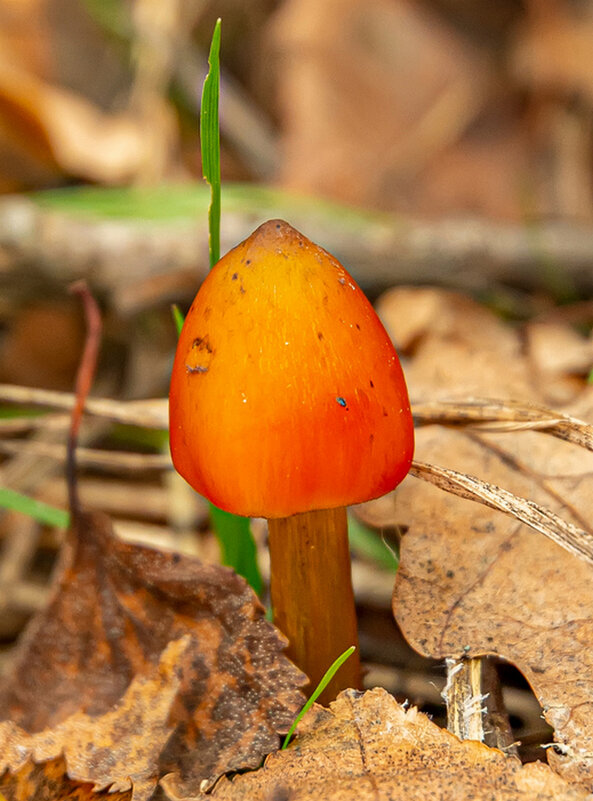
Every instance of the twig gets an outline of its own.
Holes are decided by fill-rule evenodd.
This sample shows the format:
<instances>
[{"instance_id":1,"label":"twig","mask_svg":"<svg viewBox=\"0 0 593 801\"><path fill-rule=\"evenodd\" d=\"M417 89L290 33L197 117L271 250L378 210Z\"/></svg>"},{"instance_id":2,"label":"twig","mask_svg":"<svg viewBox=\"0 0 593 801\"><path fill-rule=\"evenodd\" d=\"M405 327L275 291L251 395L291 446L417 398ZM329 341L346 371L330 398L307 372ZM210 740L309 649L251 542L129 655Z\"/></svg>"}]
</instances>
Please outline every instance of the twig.
<instances>
[{"instance_id":1,"label":"twig","mask_svg":"<svg viewBox=\"0 0 593 801\"><path fill-rule=\"evenodd\" d=\"M145 454L103 450L80 447L77 451L77 463L82 466L100 468L118 473L123 472L148 471L168 469L172 467L170 458L168 454ZM10 454L18 454L48 457L59 462L65 463L67 454L65 445L33 441L0 440L0 452Z\"/></svg>"},{"instance_id":2,"label":"twig","mask_svg":"<svg viewBox=\"0 0 593 801\"><path fill-rule=\"evenodd\" d=\"M84 405L85 412L94 416L123 424L136 425L142 427L166 430L168 426L168 404L167 399L155 399L128 401L120 401L109 399L87 398ZM0 384L0 401L17 404L56 408L66 410L72 410L75 405L75 396L71 393L17 386L6 384Z\"/></svg>"},{"instance_id":3,"label":"twig","mask_svg":"<svg viewBox=\"0 0 593 801\"><path fill-rule=\"evenodd\" d=\"M453 426L470 426L484 431L497 432L513 432L527 430L540 430L593 452L593 426L583 421L536 404L528 404L510 399L490 399L476 398L462 401L446 400L413 404L414 419L417 425L439 424Z\"/></svg>"},{"instance_id":4,"label":"twig","mask_svg":"<svg viewBox=\"0 0 593 801\"><path fill-rule=\"evenodd\" d=\"M366 291L375 291L401 283L421 281L474 290L490 287L497 281L521 282L525 287L542 287L542 263L556 263L566 276L585 289L592 287L591 254L593 250L593 227L572 222L550 221L531 226L473 218L450 218L434 222L383 214L371 214L252 186L239 188L229 185L225 194L225 216L221 233L223 252L250 234L256 224L273 217L284 217L347 264L353 276ZM8 257L3 277L34 263L49 279L66 281L90 275L89 264L97 286L111 295L116 305L119 290L147 277L187 269L188 261L207 241L207 227L193 216L148 226L144 220L78 217L44 207L29 198L13 197L0 201L0 247ZM194 255L196 281L207 273L207 262ZM126 262L125 272L117 268Z\"/></svg>"}]
</instances>

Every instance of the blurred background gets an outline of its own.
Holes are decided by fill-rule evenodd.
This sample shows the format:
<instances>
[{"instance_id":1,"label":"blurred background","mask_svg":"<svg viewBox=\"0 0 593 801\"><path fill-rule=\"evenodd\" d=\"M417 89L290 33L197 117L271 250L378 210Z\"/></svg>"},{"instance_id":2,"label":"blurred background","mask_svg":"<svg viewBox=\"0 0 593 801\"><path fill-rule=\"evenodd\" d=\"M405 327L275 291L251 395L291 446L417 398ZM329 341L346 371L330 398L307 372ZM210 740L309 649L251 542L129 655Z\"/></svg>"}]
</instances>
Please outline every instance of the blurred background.
<instances>
[{"instance_id":1,"label":"blurred background","mask_svg":"<svg viewBox=\"0 0 593 801\"><path fill-rule=\"evenodd\" d=\"M593 3L588 0L499 0L477 4L464 0L227 0L0 0L0 192L9 196L0 207L0 381L70 388L80 339L80 318L63 289L72 278L86 276L104 304L112 359L122 365L124 394L137 396L164 393L173 335L167 309L174 299L187 307L205 270L206 189L200 180L199 100L214 21L223 18L221 114L223 179L229 188L223 196L223 251L248 234L255 223L278 213L340 256L371 297L396 282L448 283L465 290L480 290L513 314L527 302L512 292L543 289L562 300L583 298L591 271L593 72ZM140 324L153 342L148 356L135 344ZM152 188L151 195L117 194L116 187ZM27 197L35 202L16 203L13 193L61 190ZM104 194L72 190L76 187L113 189ZM55 335L50 346L42 334L50 325Z\"/></svg>"},{"instance_id":2,"label":"blurred background","mask_svg":"<svg viewBox=\"0 0 593 801\"><path fill-rule=\"evenodd\" d=\"M187 308L208 268L207 221L208 189L200 178L199 101L214 21L221 16L222 249L223 253L268 217L281 216L339 257L372 299L395 284L440 285L470 293L513 324L562 311L563 319L579 331L578 388L585 386L592 362L593 282L593 1L587 0L133 0L0 0L0 382L71 392L85 332L79 308L66 289L72 280L84 276L102 307L105 335L94 394L121 399L166 397L176 337L170 304ZM83 502L114 515L120 535L217 558L206 506L166 469L166 432L94 422L85 422L82 442L110 452L104 461L79 458ZM442 675L408 650L395 629L390 604L394 564L380 570L367 551L355 553L354 567L363 654L369 678L441 715ZM0 518L0 645L10 646L26 619L45 602L47 577L62 534L9 511ZM0 484L61 507L67 504L62 468L67 416L47 415L41 424L1 405ZM518 723L545 741L539 710L520 681L509 706ZM362 515L364 524L398 540L391 498ZM419 336L413 330L401 351L405 362ZM146 462L124 461L121 451L146 456Z\"/></svg>"},{"instance_id":3,"label":"blurred background","mask_svg":"<svg viewBox=\"0 0 593 801\"><path fill-rule=\"evenodd\" d=\"M187 180L200 176L197 130L198 99L215 17L223 17L223 85L221 110L225 179L259 181L376 209L436 216L460 211L514 221L546 215L591 220L591 112L593 96L593 6L589 0L499 0L477 4L462 0L254 0L247 4L234 0L169 0L1 0L0 5L0 190L10 192L81 182L115 185Z\"/></svg>"}]
</instances>

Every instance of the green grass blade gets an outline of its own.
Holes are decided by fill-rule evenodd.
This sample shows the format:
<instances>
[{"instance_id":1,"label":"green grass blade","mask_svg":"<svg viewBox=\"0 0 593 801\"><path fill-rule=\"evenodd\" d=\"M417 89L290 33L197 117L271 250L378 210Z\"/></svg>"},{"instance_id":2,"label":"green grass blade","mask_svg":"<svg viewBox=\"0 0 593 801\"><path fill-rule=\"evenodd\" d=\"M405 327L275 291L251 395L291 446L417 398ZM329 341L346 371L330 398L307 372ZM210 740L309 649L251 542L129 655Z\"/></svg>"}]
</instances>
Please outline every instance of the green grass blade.
<instances>
[{"instance_id":1,"label":"green grass blade","mask_svg":"<svg viewBox=\"0 0 593 801\"><path fill-rule=\"evenodd\" d=\"M179 338L184 322L184 317L182 313L177 304L172 304L171 311L176 329L177 335Z\"/></svg>"},{"instance_id":2,"label":"green grass blade","mask_svg":"<svg viewBox=\"0 0 593 801\"><path fill-rule=\"evenodd\" d=\"M210 203L208 213L210 268L220 259L221 176L220 155L219 106L221 20L218 18L213 33L209 57L209 71L204 82L200 118L200 133L203 176L210 186ZM232 567L237 573L245 578L257 594L261 593L263 584L257 561L257 551L248 519L230 514L210 504L210 512L212 524L221 549L221 557L223 564Z\"/></svg>"},{"instance_id":3,"label":"green grass blade","mask_svg":"<svg viewBox=\"0 0 593 801\"><path fill-rule=\"evenodd\" d=\"M63 528L67 528L71 517L67 511L57 508L31 498L16 491L6 488L0 488L0 508L16 511L20 512L29 516L43 524Z\"/></svg>"},{"instance_id":4,"label":"green grass blade","mask_svg":"<svg viewBox=\"0 0 593 801\"><path fill-rule=\"evenodd\" d=\"M351 646L339 656L336 659L328 669L322 678L314 691L297 716L285 738L280 750L286 749L299 723L316 700L333 678L339 669L344 663L356 650L356 646Z\"/></svg>"},{"instance_id":5,"label":"green grass blade","mask_svg":"<svg viewBox=\"0 0 593 801\"><path fill-rule=\"evenodd\" d=\"M219 61L221 34L221 20L217 19L212 38L209 57L209 71L204 82L202 96L200 120L200 133L203 177L211 187L211 199L208 213L209 225L209 244L210 264L211 268L220 258L221 180L220 157L219 102L220 66Z\"/></svg>"},{"instance_id":6,"label":"green grass blade","mask_svg":"<svg viewBox=\"0 0 593 801\"><path fill-rule=\"evenodd\" d=\"M349 514L348 519L348 531L350 548L356 554L375 563L379 567L394 573L397 571L399 564L398 556L376 532L366 527L355 518Z\"/></svg>"}]
</instances>

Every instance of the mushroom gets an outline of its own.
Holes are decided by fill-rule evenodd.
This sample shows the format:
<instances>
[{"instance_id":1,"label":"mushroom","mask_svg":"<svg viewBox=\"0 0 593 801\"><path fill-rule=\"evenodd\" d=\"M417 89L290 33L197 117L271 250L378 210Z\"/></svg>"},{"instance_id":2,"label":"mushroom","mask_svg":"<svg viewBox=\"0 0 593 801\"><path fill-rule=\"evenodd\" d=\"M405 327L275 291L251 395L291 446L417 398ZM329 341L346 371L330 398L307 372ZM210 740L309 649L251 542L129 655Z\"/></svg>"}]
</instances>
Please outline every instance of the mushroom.
<instances>
[{"instance_id":1,"label":"mushroom","mask_svg":"<svg viewBox=\"0 0 593 801\"><path fill-rule=\"evenodd\" d=\"M308 676L313 688L336 657L358 640L347 533L346 507L381 496L394 488L407 475L413 455L413 424L405 381L396 351L369 301L339 261L283 221L273 220L262 224L251 236L224 256L206 277L188 313L178 343L170 387L170 445L174 466L192 487L222 509L242 516L267 518L271 564L271 596L275 622L289 640L288 655ZM326 702L344 688L360 686L360 667L357 656L347 662L321 697Z\"/></svg>"}]
</instances>

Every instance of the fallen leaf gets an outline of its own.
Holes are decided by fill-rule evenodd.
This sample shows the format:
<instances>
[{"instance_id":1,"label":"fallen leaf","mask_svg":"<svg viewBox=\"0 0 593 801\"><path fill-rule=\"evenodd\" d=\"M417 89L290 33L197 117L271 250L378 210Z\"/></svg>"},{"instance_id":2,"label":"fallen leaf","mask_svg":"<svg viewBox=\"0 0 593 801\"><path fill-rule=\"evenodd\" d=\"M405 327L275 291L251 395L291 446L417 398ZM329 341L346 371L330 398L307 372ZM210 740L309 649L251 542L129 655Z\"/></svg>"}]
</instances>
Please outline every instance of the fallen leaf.
<instances>
[{"instance_id":1,"label":"fallen leaf","mask_svg":"<svg viewBox=\"0 0 593 801\"><path fill-rule=\"evenodd\" d=\"M541 390L541 394L549 405L562 405L568 402L582 390L593 365L593 342L566 324L549 322L543 323L533 322L526 327L525 337L527 354L531 368L536 374L534 378Z\"/></svg>"},{"instance_id":2,"label":"fallen leaf","mask_svg":"<svg viewBox=\"0 0 593 801\"><path fill-rule=\"evenodd\" d=\"M394 595L394 614L405 636L419 652L437 659L495 654L515 664L531 684L564 755L548 750L548 758L566 778L593 786L593 703L593 668L589 655L593 641L593 596L590 565L574 557L518 521L415 480L407 480L396 492L396 522L406 530L401 546L401 559ZM574 526L591 534L593 453L578 446L578 424L571 433L572 443L525 427L517 404L508 403L506 426L488 431L486 422L454 429L432 424L417 429L416 459L478 477L549 509ZM521 344L520 334L472 302L438 291L437 315L417 331L406 375L412 398L429 399L460 395L470 409L472 395L486 395L542 403L546 388ZM593 390L582 385L562 412L593 422ZM389 324L394 326L415 293L409 291L384 309ZM557 422L559 436L568 436L561 414ZM511 415L513 405L517 413L514 430ZM590 437L580 440L589 449Z\"/></svg>"},{"instance_id":3,"label":"fallen leaf","mask_svg":"<svg viewBox=\"0 0 593 801\"><path fill-rule=\"evenodd\" d=\"M510 61L511 67L521 82L539 90L562 92L567 97L571 97L576 93L582 94L591 101L593 97L593 67L590 56L593 45L593 15L587 3L580 6L558 0L531 0L527 5L527 15L516 31L514 47Z\"/></svg>"},{"instance_id":4,"label":"fallen leaf","mask_svg":"<svg viewBox=\"0 0 593 801\"><path fill-rule=\"evenodd\" d=\"M108 790L95 792L91 783L82 784L69 778L66 767L66 763L62 757L38 764L29 761L14 775L6 772L0 779L0 792L6 801L28 801L33 798L37 801L82 801L132 801L132 791L118 792L112 792Z\"/></svg>"},{"instance_id":5,"label":"fallen leaf","mask_svg":"<svg viewBox=\"0 0 593 801\"><path fill-rule=\"evenodd\" d=\"M10 139L11 148L20 150L19 156L39 163L49 174L60 171L90 180L112 183L128 181L134 177L141 167L147 145L147 138L140 122L129 113L110 114L102 111L81 95L64 88L48 83L0 58L0 138Z\"/></svg>"},{"instance_id":6,"label":"fallen leaf","mask_svg":"<svg viewBox=\"0 0 593 801\"><path fill-rule=\"evenodd\" d=\"M26 782L37 782L30 797L40 798L43 783L52 771L51 765L37 773L33 766L42 765L63 755L64 763L68 778L74 782L89 784L92 791L107 789L113 792L133 791L131 797L134 801L147 801L152 795L159 779L158 766L159 756L172 732L169 715L180 685L177 664L189 642L189 635L168 645L153 675L134 679L121 700L102 716L91 716L79 711L71 715L51 729L45 729L35 734L29 734L11 721L0 722L0 773L9 770L13 775L11 781L6 780L4 792L17 791Z\"/></svg>"},{"instance_id":7,"label":"fallen leaf","mask_svg":"<svg viewBox=\"0 0 593 801\"><path fill-rule=\"evenodd\" d=\"M136 677L151 674L167 644L188 634L191 642L177 662L181 685L171 713L171 727L176 730L159 758L158 773L174 773L173 779L184 792L197 791L202 782L211 783L224 771L256 766L264 755L279 745L278 733L289 727L303 700L298 688L304 684L304 676L283 656L284 640L265 618L263 608L245 582L228 568L121 542L113 534L106 516L84 514L66 542L47 609L30 623L17 652L11 673L0 690L0 704L4 717L33 735L62 725L82 710L91 717L105 716L122 698ZM113 765L113 776L122 774L123 766ZM102 771L100 781L107 783L109 776ZM100 731L95 732L94 742L100 742Z\"/></svg>"},{"instance_id":8,"label":"fallen leaf","mask_svg":"<svg viewBox=\"0 0 593 801\"><path fill-rule=\"evenodd\" d=\"M349 689L340 694L329 710L315 707L300 726L297 740L288 750L271 754L259 771L229 779L223 777L211 795L218 801L238 801L257 798L267 801L304 801L311 798L332 801L424 800L433 797L445 801L471 798L480 801L504 799L543 801L547 799L586 799L586 791L570 786L543 764L535 763L522 766L518 760L474 741L461 741L447 731L441 729L414 708L405 711L384 689L375 689L362 694Z\"/></svg>"},{"instance_id":9,"label":"fallen leaf","mask_svg":"<svg viewBox=\"0 0 593 801\"><path fill-rule=\"evenodd\" d=\"M534 387L523 354L522 343L515 330L470 298L455 292L434 288L399 287L386 292L377 302L377 311L396 345L412 357L405 365L407 382L414 400L435 400L454 397L466 399L473 396L486 397L505 397L533 399Z\"/></svg>"},{"instance_id":10,"label":"fallen leaf","mask_svg":"<svg viewBox=\"0 0 593 801\"><path fill-rule=\"evenodd\" d=\"M284 145L280 181L291 188L324 194L359 205L377 205L400 209L431 200L435 209L436 192L430 192L433 165L455 146L486 105L492 75L487 61L439 17L410 0L373 0L362 6L354 0L334 0L322 4L312 0L291 0L282 4L270 27L271 50L277 53L282 91L280 97ZM477 195L471 156L467 164L473 177L473 196Z\"/></svg>"}]
</instances>

